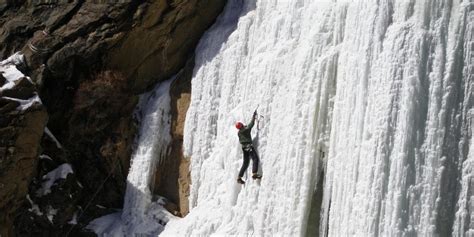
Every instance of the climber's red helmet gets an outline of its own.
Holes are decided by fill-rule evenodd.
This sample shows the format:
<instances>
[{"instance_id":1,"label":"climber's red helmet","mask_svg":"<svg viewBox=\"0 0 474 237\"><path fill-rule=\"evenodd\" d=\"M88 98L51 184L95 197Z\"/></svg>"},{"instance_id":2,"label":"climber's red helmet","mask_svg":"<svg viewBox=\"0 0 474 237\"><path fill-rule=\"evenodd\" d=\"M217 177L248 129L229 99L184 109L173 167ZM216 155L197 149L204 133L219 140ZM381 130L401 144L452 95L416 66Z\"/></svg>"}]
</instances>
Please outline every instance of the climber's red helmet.
<instances>
[{"instance_id":1,"label":"climber's red helmet","mask_svg":"<svg viewBox=\"0 0 474 237\"><path fill-rule=\"evenodd\" d=\"M242 124L244 123L239 122L238 121L235 125L236 128L240 130L244 125Z\"/></svg>"}]
</instances>

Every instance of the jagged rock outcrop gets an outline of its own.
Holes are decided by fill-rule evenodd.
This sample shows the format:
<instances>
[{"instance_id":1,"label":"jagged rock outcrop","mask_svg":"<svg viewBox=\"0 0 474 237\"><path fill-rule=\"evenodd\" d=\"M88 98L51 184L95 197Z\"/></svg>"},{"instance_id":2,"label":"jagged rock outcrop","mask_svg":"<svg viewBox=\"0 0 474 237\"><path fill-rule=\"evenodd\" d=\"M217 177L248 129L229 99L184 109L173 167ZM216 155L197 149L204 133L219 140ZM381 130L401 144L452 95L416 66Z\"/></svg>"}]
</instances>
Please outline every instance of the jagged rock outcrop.
<instances>
[{"instance_id":1,"label":"jagged rock outcrop","mask_svg":"<svg viewBox=\"0 0 474 237\"><path fill-rule=\"evenodd\" d=\"M48 116L45 108L39 99L34 85L31 80L18 72L13 62L0 62L0 175L0 236L11 236L13 222L16 210L21 206L28 192L28 186L36 171L37 158L40 151L40 142ZM13 57L22 57L18 55Z\"/></svg>"},{"instance_id":2,"label":"jagged rock outcrop","mask_svg":"<svg viewBox=\"0 0 474 237\"><path fill-rule=\"evenodd\" d=\"M23 71L38 85L40 96L47 109L49 117L48 127L62 146L58 148L49 136L44 136L41 142L43 148L42 153L53 159L52 169L61 164L70 163L74 172L74 179L84 187L77 190L74 207L56 202L56 206L79 210L90 202L92 206L100 205L107 209L118 208L122 206L131 150L136 131L132 115L140 93L145 92L156 83L178 72L190 58L200 37L221 11L226 1L218 0L192 0L120 1L113 3L106 1L88 1L80 0L70 1L55 0L51 1L0 1L0 58L5 58L19 50L25 55L26 65ZM24 230L27 225L33 225L23 220L37 218L33 212L24 211L32 206L23 195L24 207L16 220L17 230ZM78 223L85 223L101 214L91 208L81 214ZM66 226L38 224L38 228L49 228L48 233L63 233L50 228L70 228ZM67 211L62 223L72 220L74 211ZM32 195L34 184L30 189L30 197L35 204L41 204ZM36 184L40 184L43 173L36 175ZM20 235L32 235L39 232L16 232ZM4 228L10 228L9 224L2 224ZM177 149L177 157L182 160Z\"/></svg>"}]
</instances>

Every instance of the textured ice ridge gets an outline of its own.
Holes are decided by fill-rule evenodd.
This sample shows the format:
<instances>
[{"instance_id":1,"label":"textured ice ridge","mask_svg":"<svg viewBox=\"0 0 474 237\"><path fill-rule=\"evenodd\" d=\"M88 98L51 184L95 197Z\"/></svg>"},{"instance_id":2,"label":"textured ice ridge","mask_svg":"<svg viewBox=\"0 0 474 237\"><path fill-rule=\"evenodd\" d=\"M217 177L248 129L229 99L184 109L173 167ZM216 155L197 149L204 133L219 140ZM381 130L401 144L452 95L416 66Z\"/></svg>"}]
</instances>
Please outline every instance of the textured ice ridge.
<instances>
[{"instance_id":1,"label":"textured ice ridge","mask_svg":"<svg viewBox=\"0 0 474 237\"><path fill-rule=\"evenodd\" d=\"M184 142L185 153L191 157L191 213L183 219L169 222L162 235L206 235L217 234L283 236L305 235L307 225L315 225L320 215L309 219L310 204L321 171L325 171L322 207L319 230L321 235L336 236L474 236L474 153L472 149L474 17L474 4L466 0L442 0L410 1L406 0L362 1L252 1L230 0L224 13L202 39L196 53L196 66L194 70L191 105L187 115ZM240 186L235 181L241 161L241 153L233 123L239 120L248 121L256 106L264 117L260 122L261 129L254 131L264 179L258 184L250 180L246 186Z\"/></svg>"}]
</instances>

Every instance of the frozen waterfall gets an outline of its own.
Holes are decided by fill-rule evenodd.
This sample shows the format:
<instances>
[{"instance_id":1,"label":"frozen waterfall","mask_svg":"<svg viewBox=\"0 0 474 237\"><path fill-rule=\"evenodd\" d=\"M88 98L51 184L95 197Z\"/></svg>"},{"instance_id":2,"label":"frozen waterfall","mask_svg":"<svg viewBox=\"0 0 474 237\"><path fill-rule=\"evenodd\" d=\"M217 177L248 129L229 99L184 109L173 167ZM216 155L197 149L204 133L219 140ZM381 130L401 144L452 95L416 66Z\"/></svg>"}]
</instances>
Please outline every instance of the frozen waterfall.
<instances>
[{"instance_id":1,"label":"frozen waterfall","mask_svg":"<svg viewBox=\"0 0 474 237\"><path fill-rule=\"evenodd\" d=\"M333 236L474 236L474 152L472 146L474 43L474 3L468 0L375 0L360 1L276 0L255 1L229 0L225 11L201 41L196 52L196 65L192 82L192 98L186 121L184 144L186 155L191 157L192 186L190 200L191 212L183 219L170 221L165 227L164 236L226 234L268 236L277 235L288 236L305 235L307 225L319 223L320 214L310 215L311 205L321 205L320 235ZM245 186L237 185L236 179L242 156L233 124L240 119L247 123L257 105L262 116L259 122L260 129L254 129L255 142L261 159L262 180L260 184L248 178ZM312 200L314 192L323 192L322 202ZM317 188L319 182L324 182L322 190ZM324 181L320 180L320 174L324 171Z\"/></svg>"},{"instance_id":2,"label":"frozen waterfall","mask_svg":"<svg viewBox=\"0 0 474 237\"><path fill-rule=\"evenodd\" d=\"M152 91L141 96L139 105L136 111L136 116L141 122L139 133L132 157L132 162L127 181L127 186L123 210L119 212L104 216L94 220L87 226L100 236L112 236L116 237L127 236L155 236L159 234L168 220L177 218L164 209L164 200L160 197L153 197L154 174L156 166L166 157L171 139L170 128L171 124L170 107L170 98L169 91L173 78L157 85Z\"/></svg>"},{"instance_id":3,"label":"frozen waterfall","mask_svg":"<svg viewBox=\"0 0 474 237\"><path fill-rule=\"evenodd\" d=\"M334 100L333 118L324 194L325 198L325 228L329 236L343 235L420 236L441 236L474 234L474 222L467 222L465 215L472 215L474 178L472 168L472 154L468 155L472 132L472 106L473 34L474 6L466 1L381 1L378 5L356 4L347 6L346 29L338 63L337 91ZM458 194L466 192L472 194L465 196Z\"/></svg>"}]
</instances>

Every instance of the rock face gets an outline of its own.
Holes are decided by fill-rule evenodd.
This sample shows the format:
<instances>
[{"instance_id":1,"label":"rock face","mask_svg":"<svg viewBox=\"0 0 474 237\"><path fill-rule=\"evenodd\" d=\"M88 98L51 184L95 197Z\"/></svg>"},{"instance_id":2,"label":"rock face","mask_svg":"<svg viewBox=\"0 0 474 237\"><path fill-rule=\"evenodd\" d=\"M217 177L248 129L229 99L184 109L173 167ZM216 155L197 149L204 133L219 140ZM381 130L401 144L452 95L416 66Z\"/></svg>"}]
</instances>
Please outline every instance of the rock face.
<instances>
[{"instance_id":1,"label":"rock face","mask_svg":"<svg viewBox=\"0 0 474 237\"><path fill-rule=\"evenodd\" d=\"M176 210L171 210L179 216L185 216L189 211L189 207L188 202L190 179L189 162L189 158L184 157L182 151L184 124L187 110L190 104L191 92L191 81L194 65L194 60L192 57L188 62L184 68L178 74L170 89L172 122L171 125L171 134L172 138L170 154L165 160L163 164L156 168L154 193L164 197L176 205Z\"/></svg>"},{"instance_id":2,"label":"rock face","mask_svg":"<svg viewBox=\"0 0 474 237\"><path fill-rule=\"evenodd\" d=\"M67 224L77 224L77 220L80 210L78 207L82 190L81 184L77 180L76 176L70 164L65 163L58 166L53 160L46 156L42 156L39 162L40 169L37 176L30 185L30 191L27 200L17 214L18 216L15 220L15 233L19 236L66 236L72 226ZM84 232L76 228L73 233Z\"/></svg>"},{"instance_id":3,"label":"rock face","mask_svg":"<svg viewBox=\"0 0 474 237\"><path fill-rule=\"evenodd\" d=\"M40 142L47 119L47 113L45 108L39 100L35 87L29 78L19 75L12 74L12 70L16 70L14 65L0 65L0 161L0 236L12 236L12 231L11 226L12 226L16 211L22 204L25 197L28 192L29 183L36 172L37 159L40 147ZM3 75L8 73L8 77Z\"/></svg>"},{"instance_id":4,"label":"rock face","mask_svg":"<svg viewBox=\"0 0 474 237\"><path fill-rule=\"evenodd\" d=\"M39 233L65 233L56 229L67 229L77 210L82 210L76 222L84 223L114 208L121 208L123 199L132 146L136 131L135 122L132 115L140 94L145 92L156 83L178 72L190 59L201 35L213 22L227 1L219 0L196 0L118 1L114 4L107 1L76 1L50 0L46 1L0 1L0 58L5 58L19 50L25 55L26 65L23 71L37 84L41 98L47 109L49 120L47 126L55 137L45 136L41 139L42 150L40 154L50 157L53 164L37 167L39 140L29 147L37 152L31 153L32 169L38 173L30 189L30 203L25 197L25 193L15 198L19 205L24 202L24 207L18 213L15 227L17 235L32 235ZM42 223L45 219L28 210L37 204L40 210L45 210L44 202L31 193L38 188L44 175L64 163L70 163L75 174L59 185L64 189L75 190L74 202L65 198L61 205L61 194L51 194L57 198L54 205L59 208L68 209L63 216L48 224ZM186 161L182 158L179 144L182 134L177 128L173 133L177 143L173 145L173 153L182 165L183 174L179 179L184 194L188 183ZM11 223L14 217L14 208L0 211L2 229L11 231ZM177 119L182 120L186 110L186 99L181 99L177 101ZM185 195L179 195L172 201L179 205L181 213L187 212ZM32 118L43 117L45 123L47 116L42 106L28 112ZM158 194L174 192L163 186L156 190ZM27 226L36 225L40 232L27 232ZM18 97L25 96L29 90L16 91ZM0 163L0 170L10 171L10 167ZM35 122L35 129L42 131L43 124ZM2 107L10 108L14 106L2 101ZM97 211L96 205L105 207L105 211ZM31 178L18 178L29 184ZM13 190L1 193L11 197ZM91 203L92 208L84 209L86 203ZM15 122L20 115L10 115ZM80 182L82 188L71 187ZM26 220L38 220L36 224ZM56 137L61 146L56 146ZM6 218L3 213L9 213Z\"/></svg>"},{"instance_id":5,"label":"rock face","mask_svg":"<svg viewBox=\"0 0 474 237\"><path fill-rule=\"evenodd\" d=\"M172 1L154 1L147 5L140 6L135 15L137 19L141 19L140 24L138 24L124 37L122 43L111 49L109 58L106 62L108 67L121 69L127 77L135 78L130 85L135 91L141 91L153 84L158 80L166 79L174 74L183 67L193 52L196 45L203 32L207 29L221 11L226 2L221 0L176 0Z\"/></svg>"}]
</instances>

